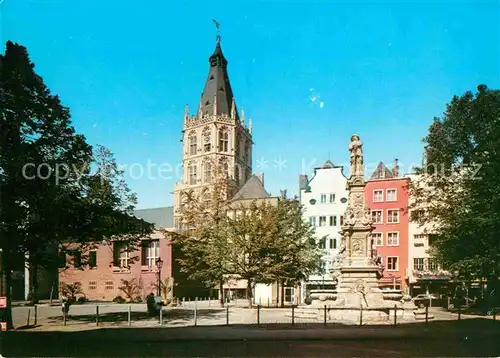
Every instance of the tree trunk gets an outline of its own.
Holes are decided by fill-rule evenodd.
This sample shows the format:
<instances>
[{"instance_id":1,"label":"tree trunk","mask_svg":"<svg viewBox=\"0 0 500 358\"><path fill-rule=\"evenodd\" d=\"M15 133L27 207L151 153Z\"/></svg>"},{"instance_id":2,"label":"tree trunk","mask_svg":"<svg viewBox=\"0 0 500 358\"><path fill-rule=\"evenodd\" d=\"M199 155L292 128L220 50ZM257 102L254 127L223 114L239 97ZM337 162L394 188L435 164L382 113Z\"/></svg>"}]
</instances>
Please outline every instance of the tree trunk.
<instances>
[{"instance_id":1,"label":"tree trunk","mask_svg":"<svg viewBox=\"0 0 500 358\"><path fill-rule=\"evenodd\" d=\"M29 272L30 277L29 278L30 285L29 290L29 299L31 304L35 304L38 303L37 295L38 291L38 265L35 263L30 263Z\"/></svg>"},{"instance_id":2,"label":"tree trunk","mask_svg":"<svg viewBox=\"0 0 500 358\"><path fill-rule=\"evenodd\" d=\"M252 298L253 296L252 291L252 287L251 280L247 280L247 295L249 308L252 308Z\"/></svg>"},{"instance_id":3,"label":"tree trunk","mask_svg":"<svg viewBox=\"0 0 500 358\"><path fill-rule=\"evenodd\" d=\"M219 294L220 302L221 307L224 307L224 293L223 280L220 280L219 284L219 288L220 296Z\"/></svg>"},{"instance_id":4,"label":"tree trunk","mask_svg":"<svg viewBox=\"0 0 500 358\"><path fill-rule=\"evenodd\" d=\"M276 299L275 304L276 302L276 306L277 308L279 304L280 288L280 280L279 278L276 282Z\"/></svg>"},{"instance_id":5,"label":"tree trunk","mask_svg":"<svg viewBox=\"0 0 500 358\"><path fill-rule=\"evenodd\" d=\"M282 308L284 307L285 291L285 281L283 280L281 281L280 290L280 307Z\"/></svg>"},{"instance_id":6,"label":"tree trunk","mask_svg":"<svg viewBox=\"0 0 500 358\"><path fill-rule=\"evenodd\" d=\"M7 301L7 305L3 319L4 322L7 322L7 330L13 330L14 328L12 317L12 302L11 291L12 285L11 268L8 262L9 258L8 259L9 254L5 255L5 250L4 252L3 259L4 263L3 265L3 269L5 276L5 293Z\"/></svg>"}]
</instances>

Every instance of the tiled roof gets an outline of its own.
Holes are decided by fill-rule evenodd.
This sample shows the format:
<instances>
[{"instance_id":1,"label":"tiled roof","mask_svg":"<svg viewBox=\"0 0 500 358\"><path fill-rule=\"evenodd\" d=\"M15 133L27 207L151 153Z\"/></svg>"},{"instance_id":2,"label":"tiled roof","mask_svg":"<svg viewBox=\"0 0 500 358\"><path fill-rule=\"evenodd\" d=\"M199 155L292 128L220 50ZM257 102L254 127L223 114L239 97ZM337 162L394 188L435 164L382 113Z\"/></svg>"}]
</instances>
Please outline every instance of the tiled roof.
<instances>
[{"instance_id":1,"label":"tiled roof","mask_svg":"<svg viewBox=\"0 0 500 358\"><path fill-rule=\"evenodd\" d=\"M164 207L147 209L134 210L134 216L152 224L154 224L156 228L173 228L173 207L172 206L168 207Z\"/></svg>"},{"instance_id":2,"label":"tiled roof","mask_svg":"<svg viewBox=\"0 0 500 358\"><path fill-rule=\"evenodd\" d=\"M262 182L256 175L252 175L249 179L243 186L235 195L232 199L233 200L255 199L264 198L270 197L270 195L265 189Z\"/></svg>"},{"instance_id":3,"label":"tiled roof","mask_svg":"<svg viewBox=\"0 0 500 358\"><path fill-rule=\"evenodd\" d=\"M227 61L222 52L220 42L218 41L214 52L209 59L209 72L201 98L200 109L204 115L223 115L221 114L231 115L231 111L233 98L233 94L227 70ZM214 101L217 100L216 113L214 113ZM235 114L238 119L238 112L236 109Z\"/></svg>"},{"instance_id":4,"label":"tiled roof","mask_svg":"<svg viewBox=\"0 0 500 358\"><path fill-rule=\"evenodd\" d=\"M370 179L370 180L379 179L385 179L392 178L394 177L391 171L385 166L383 162L380 162L375 170L372 175Z\"/></svg>"},{"instance_id":5,"label":"tiled roof","mask_svg":"<svg viewBox=\"0 0 500 358\"><path fill-rule=\"evenodd\" d=\"M336 166L329 160L327 160L321 168L324 169L330 168L334 168Z\"/></svg>"}]
</instances>

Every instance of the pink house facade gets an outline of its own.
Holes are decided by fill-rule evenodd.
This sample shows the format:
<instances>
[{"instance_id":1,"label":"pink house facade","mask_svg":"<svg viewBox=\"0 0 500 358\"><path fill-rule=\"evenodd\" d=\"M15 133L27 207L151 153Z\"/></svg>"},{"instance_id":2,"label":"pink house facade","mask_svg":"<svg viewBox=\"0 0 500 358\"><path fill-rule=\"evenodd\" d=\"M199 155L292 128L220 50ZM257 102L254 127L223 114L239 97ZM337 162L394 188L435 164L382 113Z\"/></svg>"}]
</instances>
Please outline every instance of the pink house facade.
<instances>
[{"instance_id":1,"label":"pink house facade","mask_svg":"<svg viewBox=\"0 0 500 358\"><path fill-rule=\"evenodd\" d=\"M131 281L133 278L140 287L140 293L136 295L144 299L150 292L157 294L157 284L160 277L163 283L167 277L172 281L172 270L173 262L171 245L163 233L156 231L148 237L143 238L136 251L126 252L122 242L118 241L105 242L96 249L88 253L91 264L83 269L78 266L78 258L65 257L68 267L59 273L59 287L77 282L81 283L84 295L88 300L103 301L112 301L116 296L126 297L119 287L123 286L123 280ZM154 224L157 228L170 229L172 224L172 207L164 208L139 210L135 211L136 216ZM158 269L156 263L159 258L163 263L160 273Z\"/></svg>"},{"instance_id":2,"label":"pink house facade","mask_svg":"<svg viewBox=\"0 0 500 358\"><path fill-rule=\"evenodd\" d=\"M365 197L372 216L374 228L372 235L373 247L376 251L379 259L384 266L383 276L379 283L382 289L400 289L407 294L408 290L408 244L409 219L407 211L409 201L408 184L408 178L399 176L397 163L391 172L381 162L371 177L367 182L365 190Z\"/></svg>"}]
</instances>

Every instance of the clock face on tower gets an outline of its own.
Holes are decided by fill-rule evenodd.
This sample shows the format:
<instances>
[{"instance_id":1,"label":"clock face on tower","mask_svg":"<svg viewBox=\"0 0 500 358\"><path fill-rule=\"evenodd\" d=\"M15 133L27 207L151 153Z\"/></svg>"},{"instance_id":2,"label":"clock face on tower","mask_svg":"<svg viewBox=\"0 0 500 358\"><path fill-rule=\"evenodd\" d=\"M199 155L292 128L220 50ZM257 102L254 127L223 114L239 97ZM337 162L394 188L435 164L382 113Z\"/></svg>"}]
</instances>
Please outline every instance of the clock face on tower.
<instances>
[{"instance_id":1,"label":"clock face on tower","mask_svg":"<svg viewBox=\"0 0 500 358\"><path fill-rule=\"evenodd\" d=\"M343 197L342 199L341 197L341 203L346 203L347 202L347 198Z\"/></svg>"}]
</instances>

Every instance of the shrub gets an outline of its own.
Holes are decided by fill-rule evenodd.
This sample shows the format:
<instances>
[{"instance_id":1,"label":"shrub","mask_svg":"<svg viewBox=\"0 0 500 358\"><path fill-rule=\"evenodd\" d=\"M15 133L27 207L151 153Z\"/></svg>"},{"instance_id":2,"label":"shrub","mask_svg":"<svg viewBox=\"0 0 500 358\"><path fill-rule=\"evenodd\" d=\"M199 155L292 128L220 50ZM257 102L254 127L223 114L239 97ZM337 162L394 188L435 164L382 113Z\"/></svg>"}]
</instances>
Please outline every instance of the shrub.
<instances>
[{"instance_id":1,"label":"shrub","mask_svg":"<svg viewBox=\"0 0 500 358\"><path fill-rule=\"evenodd\" d=\"M61 291L63 295L67 297L69 301L73 301L72 302L76 301L76 296L80 294L84 294L82 287L82 283L80 282L73 282L75 283L68 284L64 284Z\"/></svg>"},{"instance_id":2,"label":"shrub","mask_svg":"<svg viewBox=\"0 0 500 358\"><path fill-rule=\"evenodd\" d=\"M143 301L142 297L140 296L136 296L134 302L137 303L142 303Z\"/></svg>"},{"instance_id":3,"label":"shrub","mask_svg":"<svg viewBox=\"0 0 500 358\"><path fill-rule=\"evenodd\" d=\"M79 304L83 304L89 301L87 298L88 297L82 296L78 298L77 301Z\"/></svg>"},{"instance_id":4,"label":"shrub","mask_svg":"<svg viewBox=\"0 0 500 358\"><path fill-rule=\"evenodd\" d=\"M116 296L113 300L114 303L117 303L122 304L126 302L126 301L123 297L119 296Z\"/></svg>"},{"instance_id":5,"label":"shrub","mask_svg":"<svg viewBox=\"0 0 500 358\"><path fill-rule=\"evenodd\" d=\"M122 284L123 285L117 288L124 293L125 297L128 302L133 302L135 298L139 295L141 291L141 287L140 286L137 282L135 278L130 279L132 280L127 280L121 279Z\"/></svg>"}]
</instances>

